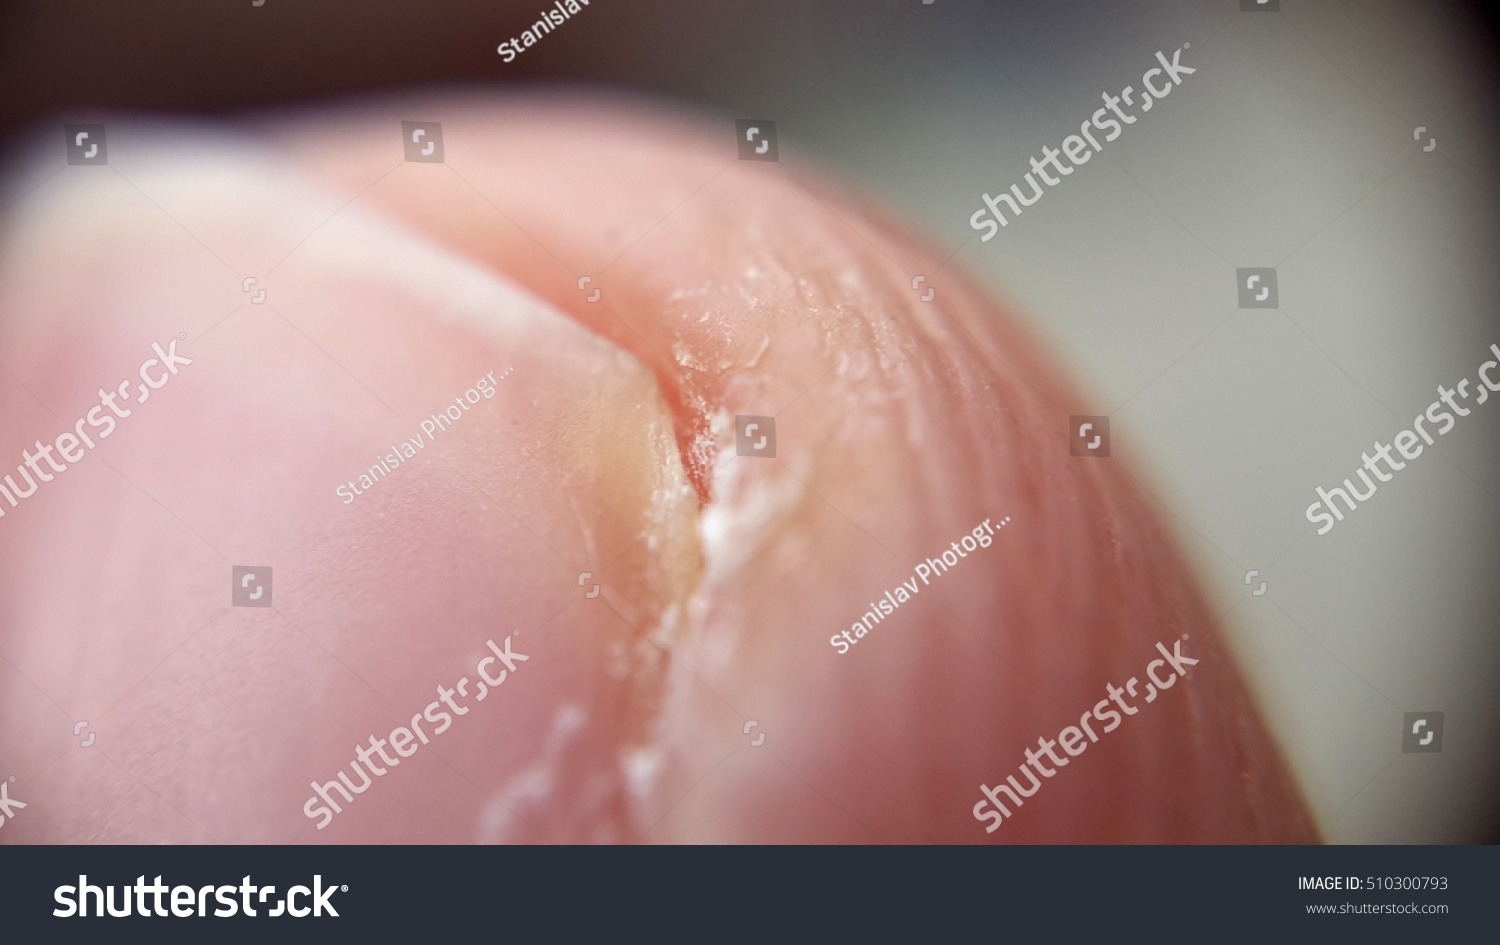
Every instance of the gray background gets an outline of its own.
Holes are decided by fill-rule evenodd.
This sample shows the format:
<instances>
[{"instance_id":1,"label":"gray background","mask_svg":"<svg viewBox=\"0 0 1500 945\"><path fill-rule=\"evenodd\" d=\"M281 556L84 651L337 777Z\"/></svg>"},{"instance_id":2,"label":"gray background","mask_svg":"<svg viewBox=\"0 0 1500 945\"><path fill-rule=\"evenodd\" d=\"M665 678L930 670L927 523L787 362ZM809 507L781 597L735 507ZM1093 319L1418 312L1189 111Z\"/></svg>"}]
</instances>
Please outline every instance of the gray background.
<instances>
[{"instance_id":1,"label":"gray background","mask_svg":"<svg viewBox=\"0 0 1500 945\"><path fill-rule=\"evenodd\" d=\"M1455 4L1284 1L1280 12L1240 12L1237 3L937 3L824 8L815 31L799 49L773 17L735 23L676 63L690 94L727 115L776 118L783 162L814 161L920 221L953 258L1009 300L1088 392L1091 412L1110 416L1114 457L1128 457L1198 565L1273 727L1291 757L1326 837L1333 842L1446 842L1488 839L1496 790L1497 657L1494 578L1500 486L1492 472L1500 445L1500 399L1474 411L1325 536L1302 517L1318 486L1333 487L1360 466L1360 453L1406 429L1444 386L1474 374L1500 336L1495 310L1495 89L1488 40ZM986 244L967 224L981 197L1017 183L1044 145L1058 147L1101 103L1186 42L1181 62L1198 70L1136 123ZM1237 311L1236 267L1277 267L1281 308ZM1404 712L1444 711L1444 750L1433 755L1400 752ZM641 35L688 31L674 6ZM1251 568L1269 585L1259 598L1244 581Z\"/></svg>"}]
</instances>

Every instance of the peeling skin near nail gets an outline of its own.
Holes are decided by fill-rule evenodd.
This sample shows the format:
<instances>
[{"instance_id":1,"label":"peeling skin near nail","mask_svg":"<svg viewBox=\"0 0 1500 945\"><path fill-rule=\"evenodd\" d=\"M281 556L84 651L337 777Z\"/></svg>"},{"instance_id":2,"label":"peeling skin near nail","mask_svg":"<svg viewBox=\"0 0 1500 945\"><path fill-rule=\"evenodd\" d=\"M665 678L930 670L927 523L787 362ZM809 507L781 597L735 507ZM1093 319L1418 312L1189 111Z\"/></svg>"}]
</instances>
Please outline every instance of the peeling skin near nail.
<instances>
[{"instance_id":1,"label":"peeling skin near nail","mask_svg":"<svg viewBox=\"0 0 1500 945\"><path fill-rule=\"evenodd\" d=\"M213 536L239 534L253 548L269 533L294 534L309 565L284 572L305 589L296 621L338 644L400 663L400 680L452 681L451 667L487 629L464 609L474 561L491 558L498 525L535 548L537 532L563 555L613 565L610 604L634 625L652 628L643 640L599 603L595 626L571 630L574 641L539 640L527 672L456 720L455 732L494 733L497 756L472 777L516 806L510 822L494 809L475 809L463 839L514 837L538 824L526 837L628 841L636 820L631 805L662 769L657 730L668 665L659 648L676 646L681 608L698 580L697 496L685 474L672 414L638 357L575 322L513 279L373 210L350 205L320 229L274 274L289 322L224 323L194 355L213 368L186 378L182 396L152 398L151 413L105 445L112 461L134 469L166 443L196 442L207 416L236 415L251 390L258 413L243 450L216 438L198 473L171 490L173 506ZM75 386L110 378L145 338L167 334L139 323L138 306L201 314L202 305L178 300L201 254L180 252L178 233L119 239L139 227L131 206L90 206L96 242L78 241L65 224L82 211L69 180L16 210L38 223L4 260L0 346L35 364L53 364L60 345L81 368L35 385L45 401L76 396ZM37 607L84 578L68 562L89 566L66 542L83 527L134 527L110 492L93 488L97 468L64 479L68 500L5 519L0 552L13 565L0 580L0 619L8 652L41 674L61 699L110 702L124 691L100 673L119 662L145 677L149 669L115 653L167 654L144 611L159 602L110 584L78 608ZM183 678L206 694L194 717L217 719L212 743L262 749L263 734L319 718L316 736L271 753L245 788L277 794L316 775L325 781L347 749L322 743L345 728L374 726L383 708L334 696L342 669L322 677L325 660L309 659L310 679L278 667L278 657L193 646L133 695L145 699L173 699L150 684ZM344 450L366 463L373 444L389 442L391 418L380 410L376 426L344 405L370 397L307 386L364 374L409 418L451 400L455 377L470 378L492 366L497 354L516 366L490 407L491 425L457 426L410 468L393 473L380 510L352 518L334 503L309 505L307 464ZM259 158L214 166L215 198L171 203L188 230L214 234L214 220L233 220L247 253L276 258L252 239L305 229L296 205L320 189ZM172 837L149 817L113 819L104 833L89 818L116 808L97 795L68 796L67 821L30 818L53 839ZM199 727L170 712L139 721L150 742L197 747L190 756L166 755L190 796L222 793L212 767L191 762L223 751L198 744ZM401 796L423 779L421 765L391 771L335 824L403 824ZM445 588L444 565L457 581L417 617L389 593L415 564ZM169 531L140 549L160 574L201 572L203 546L179 547ZM299 685L252 719L216 679L234 677L265 687ZM227 503L202 495L204 484L248 481L296 501ZM214 826L216 836L283 843L299 825L275 833L275 810L261 823ZM56 298L56 284L80 286L67 318L23 319L32 298ZM546 739L529 737L526 705L562 703ZM0 406L4 429L30 428L46 420L26 402ZM428 832L405 839L458 838L440 811L417 818ZM25 692L0 693L0 717L22 718ZM104 325L85 346L58 326ZM570 669L538 683L532 676L549 658ZM125 587L153 586L147 574L133 572ZM161 199L175 199L169 180L154 184ZM194 167L173 163L178 179L192 181ZM345 362L333 368L309 341ZM257 509L255 522L239 520L245 506Z\"/></svg>"},{"instance_id":2,"label":"peeling skin near nail","mask_svg":"<svg viewBox=\"0 0 1500 945\"><path fill-rule=\"evenodd\" d=\"M782 747L791 764L893 838L921 840L963 835L975 785L1013 766L1012 749L1045 730L1043 707L994 679L993 654L1082 697L1104 678L1127 678L1163 628L1191 631L1208 656L1187 697L1160 709L1129 764L1131 778L1080 772L1043 802L1063 804L1067 817L1033 816L1005 825L1012 839L1314 838L1316 834L1169 539L1117 463L1080 468L1054 447L1076 397L1051 373L1013 323L955 273L938 306L911 303L910 273L937 271L940 261L839 196L809 198L801 183L724 167L706 134L646 117L581 107L572 114L551 100L544 106L479 107L474 127L505 128L503 158L473 172L475 184L516 211L516 224L534 239L613 260L622 248L602 234L648 232L620 260L612 309L633 328L624 332L607 313L572 303L567 312L651 365L673 412L683 468L704 503L695 527L702 571L682 609L660 609L685 621L661 633L702 682L669 665L663 707L701 683L820 724ZM893 566L904 569L979 518L1024 510L1006 529L987 573L971 578L966 622L941 612L921 617L906 636L925 640L920 662L897 636L861 651L858 679L832 683L810 651L824 649L822 627L847 626L850 588ZM768 782L746 775L716 808L672 817L661 837L870 839L857 823L835 828ZM476 218L467 229L448 227L446 240L526 281L526 240ZM776 414L781 423L777 460L753 462L733 455L732 419L736 413ZM720 744L711 724L662 708L662 729L675 755ZM1193 792L1186 821L1151 807L1174 790L1162 781L1218 786ZM419 227L430 212L390 191L388 207ZM658 779L667 795L688 789L663 762ZM934 770L965 786L961 801L931 779ZM878 688L884 699L872 705L860 685ZM550 284L539 276L529 284L546 297ZM947 835L933 826L958 811ZM1190 821L1214 825L1201 834L1183 826ZM657 227L661 206L678 208Z\"/></svg>"},{"instance_id":3,"label":"peeling skin near nail","mask_svg":"<svg viewBox=\"0 0 1500 945\"><path fill-rule=\"evenodd\" d=\"M922 255L878 221L849 240L858 211L827 197L810 208L799 184L745 175L732 179L732 169L681 207L628 264L636 283L634 319L657 350L693 351L696 363L745 363L724 373L679 370L667 378L691 477L707 500L699 527L705 575L689 610L709 685L747 688L793 717L819 718L815 742L845 759L841 767L804 758L838 798L869 797L871 781L903 780L904 787L875 788L881 796L884 835L928 839L909 800L931 787L920 772L973 767L972 787L1012 761L1003 748L1033 739L1038 708L970 665L957 642L978 634L1035 678L1077 681L1128 677L1157 634L1189 631L1215 662L1183 699L1148 724L1162 726L1159 736L1137 746L1133 770L1140 783L1220 783L1221 789L1198 791L1188 818L1216 825L1207 834L1177 833L1170 816L1131 814L1128 825L1108 819L1125 801L1116 782L1069 785L1081 795L1069 825L1077 838L1182 836L1316 838L1316 834L1203 605L1151 509L1117 466L1080 468L1052 447L1075 400L1005 316L958 277L939 305L912 305L903 289L912 272L936 270L936 262L901 264ZM830 553L847 557L847 576L889 568L888 553L911 555L949 530L1012 508L1026 512L1010 524L968 613L988 615L970 629L940 614L919 627L924 641L949 632L922 673L909 668L910 649L897 642L862 653L862 677L885 693L904 692L885 712L843 687L862 709L838 700L798 642L810 627L847 623L840 581L808 584L807 576L830 574ZM726 461L734 413L776 413L789 402L776 462ZM761 836L778 817L818 829L759 785L746 782L735 793L744 803L728 836ZM697 178L692 147L633 166L612 161L610 183ZM861 765L852 755L874 758L869 731L964 733L944 747L903 740L899 763ZM519 111L534 141L572 140L562 121ZM1005 828L1018 839L1056 839L1060 823L1039 816ZM862 537L832 552L832 535L852 530L851 519L873 532L882 549ZM589 133L612 141L624 132L606 119ZM931 681L941 676L941 689L963 695L949 712ZM603 203L598 192L578 193L578 210ZM1089 808L1083 797L1112 797L1106 808ZM704 178L722 167L704 158ZM588 238L573 227L559 238Z\"/></svg>"},{"instance_id":4,"label":"peeling skin near nail","mask_svg":"<svg viewBox=\"0 0 1500 945\"><path fill-rule=\"evenodd\" d=\"M406 187L375 187L320 227L273 275L298 334L216 328L204 365L109 448L130 469L174 444L208 442L191 474L151 479L204 534L298 550L286 586L307 588L312 629L371 660L365 670L391 686L455 680L452 663L475 646L484 585L512 568L538 622L549 617L553 582L575 602L553 627L527 634L528 668L454 726L480 800L460 782L425 782L449 803L416 816L392 778L422 778L421 768L396 770L339 817L374 837L424 816L405 840L461 839L658 840L948 841L972 836L974 795L1055 720L1019 679L1036 680L1065 704L1134 673L1153 641L1189 631L1201 663L1182 699L1164 700L1126 734L1114 766L1091 754L1003 830L1009 841L1315 840L1317 834L1157 516L1115 464L1071 462L1057 435L1077 404L999 307L955 278L936 306L912 303L908 278L941 262L841 200L722 162L712 144L667 122L546 104L470 112L479 161L465 174L508 213ZM347 752L345 730L370 730L385 707L359 701L317 654L293 660L252 634L213 648L190 644L134 697L149 707L178 697L164 679L203 695L192 720L136 715L153 753L177 766L184 798L229 789L206 759L268 745L266 733L321 724L233 788L254 799L330 774ZM39 669L66 705L113 685L95 662L169 651L178 637L152 636L161 601L120 587L152 587L152 574L195 573L202 542L145 536L137 559L160 562L83 601L74 592L98 576L64 539L92 521L131 526L114 494L64 482L76 501L0 528L0 617L9 655ZM96 214L86 245L48 201L79 197L61 177L20 209L45 227L12 226L0 286L5 313L38 312L59 284L81 287L62 317L0 323L0 346L26 364L59 361L39 335L61 324L142 327L137 308L197 310L179 231ZM452 381L513 363L488 427L455 428L462 463L428 452L408 491L392 477L386 523L279 497L305 494L294 457L366 456L389 425L325 405L369 402L305 340L335 349L405 412L452 400ZM152 189L189 231L274 260L308 215L286 202L282 169L256 158L214 165L223 187L184 202L160 173ZM832 674L825 639L893 568L903 571L984 516L1015 515L981 564L944 580L951 611L917 602ZM334 208L387 166L375 113L366 128L317 120L281 142L293 162L339 183L321 201ZM778 764L699 782L750 716L776 732ZM609 305L588 305L536 243L613 260ZM777 460L734 456L735 413L779 416ZM88 811L115 803L101 791L70 801L56 840L94 834ZM68 355L106 380L118 370L112 334ZM246 711L222 680L283 679ZM244 445L200 432L226 413L254 422ZM607 572L608 598L577 602L576 573ZM232 479L267 491L242 504L224 503L214 484ZM413 568L434 588L415 611L392 588L410 586ZM227 839L248 820L215 821L221 807L194 810ZM0 402L5 422L29 429L45 419ZM47 380L42 399L73 397L73 377ZM422 523L395 539L390 517Z\"/></svg>"}]
</instances>

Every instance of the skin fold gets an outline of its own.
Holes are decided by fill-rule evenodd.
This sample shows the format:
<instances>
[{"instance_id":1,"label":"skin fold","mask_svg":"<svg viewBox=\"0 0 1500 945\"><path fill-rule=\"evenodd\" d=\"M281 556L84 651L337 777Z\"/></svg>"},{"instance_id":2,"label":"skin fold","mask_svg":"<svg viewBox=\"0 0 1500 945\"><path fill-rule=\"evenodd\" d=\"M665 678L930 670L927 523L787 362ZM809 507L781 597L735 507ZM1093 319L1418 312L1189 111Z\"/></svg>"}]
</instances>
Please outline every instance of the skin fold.
<instances>
[{"instance_id":1,"label":"skin fold","mask_svg":"<svg viewBox=\"0 0 1500 945\"><path fill-rule=\"evenodd\" d=\"M0 519L0 752L28 809L5 829L4 842L1247 842L1316 842L1319 834L1182 557L1118 451L1107 459L1070 456L1066 420L1089 411L1002 307L925 243L797 165L740 161L723 130L617 103L451 96L248 120L229 130L119 119L109 123L111 165L51 172L49 150L23 159L0 250L0 451L5 461L65 430L171 338L191 360L96 449ZM319 829L303 804L369 741L407 723L507 637L526 662ZM1138 713L1073 757L990 834L972 810L1026 755L1136 676ZM984 520L1005 525L841 653L829 641ZM490 373L494 390L351 503L335 493ZM444 164L403 161L398 116L443 123ZM272 607L229 607L231 566L274 567ZM1160 643L1200 662L1146 705L1146 668ZM736 455L735 415L775 417L775 458ZM72 731L78 719L99 737L86 749ZM929 303L910 287L917 273L937 292Z\"/></svg>"}]
</instances>

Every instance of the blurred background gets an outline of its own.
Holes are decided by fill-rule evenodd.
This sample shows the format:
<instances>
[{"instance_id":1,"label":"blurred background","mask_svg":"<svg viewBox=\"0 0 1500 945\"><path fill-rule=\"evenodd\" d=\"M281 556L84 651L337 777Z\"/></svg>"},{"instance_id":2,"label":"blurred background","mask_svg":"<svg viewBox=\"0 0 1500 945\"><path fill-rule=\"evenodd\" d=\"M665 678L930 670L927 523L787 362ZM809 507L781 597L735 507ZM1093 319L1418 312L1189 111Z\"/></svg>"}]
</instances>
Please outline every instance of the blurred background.
<instances>
[{"instance_id":1,"label":"blurred background","mask_svg":"<svg viewBox=\"0 0 1500 945\"><path fill-rule=\"evenodd\" d=\"M1494 839L1500 750L1500 638L1494 565L1500 545L1500 406L1477 408L1361 508L1321 537L1303 516L1317 486L1337 486L1376 441L1388 442L1447 387L1474 374L1497 342L1496 21L1480 4L1426 0L1035 2L598 0L509 64L495 50L536 20L545 3L196 0L125 3L13 0L0 13L0 110L11 135L0 203L7 208L47 179L17 172L20 140L124 112L161 112L213 120L447 86L515 94L561 86L639 97L723 123L727 146L737 118L775 121L782 160L807 162L922 228L950 259L1004 297L1070 371L1194 560L1330 842L1469 842ZM968 225L982 198L1017 183L1044 146L1056 147L1112 95L1180 46L1193 76L988 243ZM1236 268L1275 268L1277 308L1239 309ZM1402 752L1406 714L1443 712L1441 752Z\"/></svg>"}]
</instances>

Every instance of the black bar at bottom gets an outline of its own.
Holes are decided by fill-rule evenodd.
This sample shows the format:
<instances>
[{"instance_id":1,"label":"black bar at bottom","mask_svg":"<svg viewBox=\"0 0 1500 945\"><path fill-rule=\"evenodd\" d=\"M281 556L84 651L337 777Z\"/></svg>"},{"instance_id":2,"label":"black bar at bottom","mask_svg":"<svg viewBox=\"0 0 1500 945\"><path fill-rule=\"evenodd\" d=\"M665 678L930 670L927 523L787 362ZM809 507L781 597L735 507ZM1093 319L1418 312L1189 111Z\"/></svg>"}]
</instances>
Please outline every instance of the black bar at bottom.
<instances>
[{"instance_id":1,"label":"black bar at bottom","mask_svg":"<svg viewBox=\"0 0 1500 945\"><path fill-rule=\"evenodd\" d=\"M155 940L299 941L353 933L393 941L445 933L566 940L585 935L633 934L666 941L849 939L867 934L884 941L1000 940L1020 933L1071 942L1102 935L1163 941L1241 940L1270 933L1295 942L1350 936L1375 941L1415 935L1432 942L1493 940L1500 854L1496 847L683 847L135 847L0 847L0 916L9 939L32 933L86 942L123 931ZM80 877L85 875L87 917L54 915L77 908ZM130 917L94 917L96 907L124 910L129 885Z\"/></svg>"}]
</instances>

